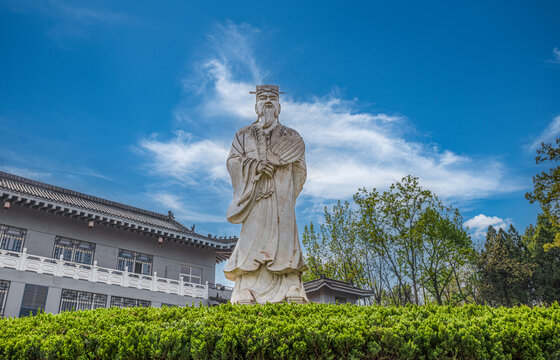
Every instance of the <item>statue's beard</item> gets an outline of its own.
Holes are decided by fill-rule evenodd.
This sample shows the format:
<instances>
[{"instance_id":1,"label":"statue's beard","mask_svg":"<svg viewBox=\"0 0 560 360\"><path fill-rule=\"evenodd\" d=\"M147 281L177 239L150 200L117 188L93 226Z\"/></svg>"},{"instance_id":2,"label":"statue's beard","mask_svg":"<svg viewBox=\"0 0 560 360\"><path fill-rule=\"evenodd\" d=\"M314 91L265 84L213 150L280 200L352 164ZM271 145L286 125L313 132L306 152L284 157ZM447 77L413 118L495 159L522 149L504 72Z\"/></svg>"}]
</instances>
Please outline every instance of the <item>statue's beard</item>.
<instances>
[{"instance_id":1,"label":"statue's beard","mask_svg":"<svg viewBox=\"0 0 560 360\"><path fill-rule=\"evenodd\" d=\"M260 110L258 116L259 114L259 123L264 127L262 128L266 128L268 127L274 123L278 117L278 112L276 107L272 106L273 107L267 107L265 106L258 110Z\"/></svg>"}]
</instances>

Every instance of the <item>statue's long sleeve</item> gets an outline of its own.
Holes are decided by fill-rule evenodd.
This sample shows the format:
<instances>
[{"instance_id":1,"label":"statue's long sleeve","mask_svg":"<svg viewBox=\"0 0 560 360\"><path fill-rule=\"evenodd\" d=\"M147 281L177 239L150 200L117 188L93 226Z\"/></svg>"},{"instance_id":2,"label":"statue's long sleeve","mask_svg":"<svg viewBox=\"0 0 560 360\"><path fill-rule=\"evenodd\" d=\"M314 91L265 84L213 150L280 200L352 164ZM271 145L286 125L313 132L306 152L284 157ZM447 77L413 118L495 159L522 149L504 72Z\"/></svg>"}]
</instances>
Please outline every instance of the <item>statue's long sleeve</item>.
<instances>
[{"instance_id":1,"label":"statue's long sleeve","mask_svg":"<svg viewBox=\"0 0 560 360\"><path fill-rule=\"evenodd\" d=\"M296 199L299 195L303 188L303 186L306 180L307 172L306 163L303 155L300 159L293 163L294 183L294 204Z\"/></svg>"},{"instance_id":2,"label":"statue's long sleeve","mask_svg":"<svg viewBox=\"0 0 560 360\"><path fill-rule=\"evenodd\" d=\"M258 159L246 157L245 146L245 135L241 131L237 133L232 145L227 161L227 168L232 180L233 194L233 200L228 209L226 216L228 221L235 224L243 223L256 199L258 185L257 178L257 171Z\"/></svg>"}]
</instances>

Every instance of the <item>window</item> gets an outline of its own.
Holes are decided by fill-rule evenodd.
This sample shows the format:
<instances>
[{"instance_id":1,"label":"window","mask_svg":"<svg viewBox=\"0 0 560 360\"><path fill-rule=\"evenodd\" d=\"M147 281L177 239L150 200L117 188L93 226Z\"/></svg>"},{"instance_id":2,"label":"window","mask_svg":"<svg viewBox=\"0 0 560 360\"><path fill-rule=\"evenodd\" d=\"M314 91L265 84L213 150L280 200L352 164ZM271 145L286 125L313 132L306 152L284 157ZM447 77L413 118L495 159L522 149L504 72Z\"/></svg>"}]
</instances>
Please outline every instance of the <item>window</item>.
<instances>
[{"instance_id":1,"label":"window","mask_svg":"<svg viewBox=\"0 0 560 360\"><path fill-rule=\"evenodd\" d=\"M75 290L63 289L62 292L60 308L60 312L64 311L68 311L89 310L99 308L105 308L107 305L107 295L78 291Z\"/></svg>"},{"instance_id":2,"label":"window","mask_svg":"<svg viewBox=\"0 0 560 360\"><path fill-rule=\"evenodd\" d=\"M124 271L126 268L129 272L134 273L147 275L151 275L152 269L153 257L150 255L135 252L121 249L119 251L117 269Z\"/></svg>"},{"instance_id":3,"label":"window","mask_svg":"<svg viewBox=\"0 0 560 360\"><path fill-rule=\"evenodd\" d=\"M148 307L152 306L150 301L146 301L129 298L113 296L111 298L111 302L110 306L113 307Z\"/></svg>"},{"instance_id":4,"label":"window","mask_svg":"<svg viewBox=\"0 0 560 360\"><path fill-rule=\"evenodd\" d=\"M26 230L20 228L4 225L0 225L0 249L15 252L21 252L23 247L23 243L26 235Z\"/></svg>"},{"instance_id":5,"label":"window","mask_svg":"<svg viewBox=\"0 0 560 360\"><path fill-rule=\"evenodd\" d=\"M90 242L76 240L57 236L55 239L55 244L52 258L59 259L62 254L63 260L84 264L92 265L95 251L95 244Z\"/></svg>"},{"instance_id":6,"label":"window","mask_svg":"<svg viewBox=\"0 0 560 360\"><path fill-rule=\"evenodd\" d=\"M3 316L7 297L10 284L10 283L11 282L7 281L0 280L0 317Z\"/></svg>"},{"instance_id":7,"label":"window","mask_svg":"<svg viewBox=\"0 0 560 360\"><path fill-rule=\"evenodd\" d=\"M26 283L19 315L20 316L36 315L39 308L44 309L45 307L48 290L48 287L28 284Z\"/></svg>"},{"instance_id":8,"label":"window","mask_svg":"<svg viewBox=\"0 0 560 360\"><path fill-rule=\"evenodd\" d=\"M188 266L181 266L181 271L180 275L183 281L186 282L190 283L201 284L202 282L202 269L196 267Z\"/></svg>"}]
</instances>

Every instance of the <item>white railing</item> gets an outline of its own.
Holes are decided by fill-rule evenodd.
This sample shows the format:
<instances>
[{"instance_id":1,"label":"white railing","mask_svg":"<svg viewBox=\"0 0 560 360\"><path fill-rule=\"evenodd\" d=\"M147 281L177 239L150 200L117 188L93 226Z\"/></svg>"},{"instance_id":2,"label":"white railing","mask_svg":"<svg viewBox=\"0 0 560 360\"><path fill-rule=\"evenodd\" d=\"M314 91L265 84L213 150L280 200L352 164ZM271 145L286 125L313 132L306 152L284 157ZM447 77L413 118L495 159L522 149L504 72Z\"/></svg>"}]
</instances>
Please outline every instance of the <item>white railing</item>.
<instances>
[{"instance_id":1,"label":"white railing","mask_svg":"<svg viewBox=\"0 0 560 360\"><path fill-rule=\"evenodd\" d=\"M155 271L153 276L140 274L97 266L97 261L93 261L93 265L88 265L71 262L61 259L55 259L28 254L25 247L21 253L8 251L4 250L0 250L0 268L10 268L22 271L30 271L42 274L47 274L60 277L65 277L127 287L161 292L191 297L208 299L208 282L205 284L198 284L185 282L181 280L175 280L158 277Z\"/></svg>"}]
</instances>

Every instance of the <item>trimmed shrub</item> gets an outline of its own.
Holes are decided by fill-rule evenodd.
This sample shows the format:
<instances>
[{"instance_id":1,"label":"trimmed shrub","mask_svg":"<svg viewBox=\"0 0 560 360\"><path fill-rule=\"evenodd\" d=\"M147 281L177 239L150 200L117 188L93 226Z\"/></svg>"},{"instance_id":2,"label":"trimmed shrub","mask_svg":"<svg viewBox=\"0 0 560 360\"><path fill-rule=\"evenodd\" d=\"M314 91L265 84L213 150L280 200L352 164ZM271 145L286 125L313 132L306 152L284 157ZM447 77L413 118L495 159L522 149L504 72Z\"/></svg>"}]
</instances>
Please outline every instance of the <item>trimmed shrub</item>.
<instances>
[{"instance_id":1,"label":"trimmed shrub","mask_svg":"<svg viewBox=\"0 0 560 360\"><path fill-rule=\"evenodd\" d=\"M439 306L416 306L394 307L314 304L304 305L280 304L260 306L240 306L224 305L213 307L114 308L62 313L57 315L42 313L33 317L0 319L0 358L16 359L336 359L560 359L560 306L500 308L471 305L461 307Z\"/></svg>"}]
</instances>

